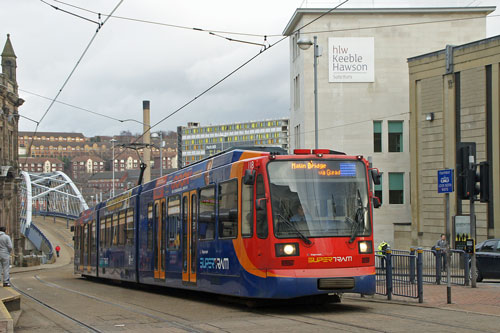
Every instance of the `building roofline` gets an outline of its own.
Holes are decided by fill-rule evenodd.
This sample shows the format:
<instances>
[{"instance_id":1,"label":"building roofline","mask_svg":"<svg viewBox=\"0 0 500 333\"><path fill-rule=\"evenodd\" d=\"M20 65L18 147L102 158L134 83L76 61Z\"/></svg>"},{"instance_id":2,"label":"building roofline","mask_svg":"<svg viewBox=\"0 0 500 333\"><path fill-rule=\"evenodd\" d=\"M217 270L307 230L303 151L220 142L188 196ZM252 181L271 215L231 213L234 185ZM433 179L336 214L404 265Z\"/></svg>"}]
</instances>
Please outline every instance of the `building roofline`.
<instances>
[{"instance_id":1,"label":"building roofline","mask_svg":"<svg viewBox=\"0 0 500 333\"><path fill-rule=\"evenodd\" d=\"M425 7L417 8L419 7L397 8L337 8L327 15L344 14L402 14L409 13L413 14L434 13L465 13L469 12L474 13L485 13L485 16L496 10L496 6L481 6L479 7ZM322 14L332 9L330 8L297 8L284 30L282 34L285 36L291 35L295 30L296 25L304 14Z\"/></svg>"},{"instance_id":2,"label":"building roofline","mask_svg":"<svg viewBox=\"0 0 500 333\"><path fill-rule=\"evenodd\" d=\"M467 43L455 46L452 46L453 50L459 50L479 45L489 43L496 40L500 40L500 35L496 35L498 36L495 36ZM407 63L411 62L429 57L437 56L441 54L445 54L446 53L446 49L439 49L441 50L431 52L424 54L408 58L407 59Z\"/></svg>"}]
</instances>

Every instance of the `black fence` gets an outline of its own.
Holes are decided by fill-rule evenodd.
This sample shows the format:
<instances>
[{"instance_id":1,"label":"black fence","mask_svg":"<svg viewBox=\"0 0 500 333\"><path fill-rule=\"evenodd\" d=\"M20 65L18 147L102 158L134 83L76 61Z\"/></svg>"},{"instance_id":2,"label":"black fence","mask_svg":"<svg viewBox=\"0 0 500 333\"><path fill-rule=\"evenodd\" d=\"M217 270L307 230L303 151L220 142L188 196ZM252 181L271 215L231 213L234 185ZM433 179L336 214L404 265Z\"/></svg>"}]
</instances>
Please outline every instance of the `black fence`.
<instances>
[{"instance_id":1,"label":"black fence","mask_svg":"<svg viewBox=\"0 0 500 333\"><path fill-rule=\"evenodd\" d=\"M438 248L434 250L424 250L420 248L416 250L412 248L409 250L388 250L376 253L376 293L385 296L391 301L393 295L418 299L421 304L423 301L423 283L438 284L447 283L447 278L446 265L449 259L450 279L450 283L457 285L469 285L470 280L469 273L469 255L463 251L459 250L452 250L448 253Z\"/></svg>"},{"instance_id":2,"label":"black fence","mask_svg":"<svg viewBox=\"0 0 500 333\"><path fill-rule=\"evenodd\" d=\"M423 250L419 249L416 251L405 251L388 249L381 254L376 254L376 293L382 295L387 296L388 300L391 300L393 295L413 298L417 298L421 304L423 301L423 276L422 272L423 262Z\"/></svg>"}]
</instances>

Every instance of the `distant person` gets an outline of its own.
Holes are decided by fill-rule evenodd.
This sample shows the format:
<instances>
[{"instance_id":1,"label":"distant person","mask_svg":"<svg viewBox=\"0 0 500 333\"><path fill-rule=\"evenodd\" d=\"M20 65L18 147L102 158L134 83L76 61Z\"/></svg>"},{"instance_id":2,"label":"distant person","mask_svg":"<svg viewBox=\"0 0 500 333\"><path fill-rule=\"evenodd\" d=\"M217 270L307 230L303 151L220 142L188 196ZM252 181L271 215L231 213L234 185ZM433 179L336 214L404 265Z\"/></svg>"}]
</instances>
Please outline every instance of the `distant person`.
<instances>
[{"instance_id":1,"label":"distant person","mask_svg":"<svg viewBox=\"0 0 500 333\"><path fill-rule=\"evenodd\" d=\"M56 253L57 257L59 257L60 249L61 249L59 245L58 244L55 248Z\"/></svg>"},{"instance_id":2,"label":"distant person","mask_svg":"<svg viewBox=\"0 0 500 333\"><path fill-rule=\"evenodd\" d=\"M447 259L448 243L445 234L441 234L440 238L437 242L435 246L436 248L440 248L440 253L436 253L437 256L440 256L441 264L441 270L444 271L446 270Z\"/></svg>"},{"instance_id":3,"label":"distant person","mask_svg":"<svg viewBox=\"0 0 500 333\"><path fill-rule=\"evenodd\" d=\"M0 226L0 271L2 272L3 280L3 287L10 287L10 254L13 248L11 238L5 233L6 227L4 226Z\"/></svg>"}]
</instances>

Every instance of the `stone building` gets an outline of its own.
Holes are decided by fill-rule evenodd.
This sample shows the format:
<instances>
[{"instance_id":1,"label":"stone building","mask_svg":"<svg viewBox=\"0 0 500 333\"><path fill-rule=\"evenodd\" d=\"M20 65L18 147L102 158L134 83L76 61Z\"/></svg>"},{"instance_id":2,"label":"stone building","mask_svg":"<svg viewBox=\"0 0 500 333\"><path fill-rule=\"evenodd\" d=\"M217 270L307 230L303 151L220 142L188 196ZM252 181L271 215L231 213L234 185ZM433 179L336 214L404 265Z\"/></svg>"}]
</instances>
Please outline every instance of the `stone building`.
<instances>
[{"instance_id":1,"label":"stone building","mask_svg":"<svg viewBox=\"0 0 500 333\"><path fill-rule=\"evenodd\" d=\"M21 239L19 217L19 209L18 186L19 182L18 151L17 141L19 116L18 109L25 101L18 97L18 86L16 78L17 58L14 51L8 34L7 39L1 57L2 74L0 73L0 166L0 225L5 226L14 243L15 253L19 253L22 248Z\"/></svg>"},{"instance_id":2,"label":"stone building","mask_svg":"<svg viewBox=\"0 0 500 333\"><path fill-rule=\"evenodd\" d=\"M447 44L459 45L486 37L486 16L494 11L496 7L451 7L441 8L338 8L330 12L323 8L301 8L296 10L282 34L290 37L290 148L313 148L315 144L315 133L318 133L319 148L342 151L348 154L370 156L374 167L379 168L382 173L381 185L375 187L376 195L382 198L382 206L374 212L374 235L376 244L384 239L392 245L394 240L395 225L412 223L413 197L410 197L410 176L410 145L409 80L407 59L415 55L435 51ZM315 131L314 66L315 55L312 47L307 50L300 49L297 42L307 37L312 42L315 35L323 53L317 60L318 131Z\"/></svg>"},{"instance_id":3,"label":"stone building","mask_svg":"<svg viewBox=\"0 0 500 333\"><path fill-rule=\"evenodd\" d=\"M401 243L396 243L399 249L408 245L433 246L441 233L445 233L445 195L437 192L437 171L443 169L455 169L455 191L450 194L450 216L468 216L469 212L469 200L459 200L457 193L457 171L456 167L459 163L457 151L458 142L476 142L476 163L488 160L490 167L490 199L489 203L475 203L477 242L490 238L500 238L500 35L461 45L447 47L435 52L409 58L411 127L410 132L412 223L407 226L400 226L395 230ZM461 226L456 222L452 232L453 241ZM467 219L460 218L461 223L467 224Z\"/></svg>"}]
</instances>

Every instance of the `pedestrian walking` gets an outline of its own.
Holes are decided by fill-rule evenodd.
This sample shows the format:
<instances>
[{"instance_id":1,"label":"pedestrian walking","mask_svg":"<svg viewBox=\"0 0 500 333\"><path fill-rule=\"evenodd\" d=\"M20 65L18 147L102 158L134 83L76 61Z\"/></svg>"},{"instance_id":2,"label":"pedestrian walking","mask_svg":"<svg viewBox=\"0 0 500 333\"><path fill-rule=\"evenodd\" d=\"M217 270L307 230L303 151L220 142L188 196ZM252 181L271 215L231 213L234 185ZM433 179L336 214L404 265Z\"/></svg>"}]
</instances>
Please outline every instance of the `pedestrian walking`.
<instances>
[{"instance_id":1,"label":"pedestrian walking","mask_svg":"<svg viewBox=\"0 0 500 333\"><path fill-rule=\"evenodd\" d=\"M59 253L61 248L60 247L58 244L55 248L56 253L57 257L59 257Z\"/></svg>"},{"instance_id":2,"label":"pedestrian walking","mask_svg":"<svg viewBox=\"0 0 500 333\"><path fill-rule=\"evenodd\" d=\"M446 270L447 258L448 243L446 239L446 235L445 234L441 234L440 238L437 242L435 246L436 248L440 248L440 252L435 254L441 257L438 259L441 260L441 270L444 271Z\"/></svg>"},{"instance_id":3,"label":"pedestrian walking","mask_svg":"<svg viewBox=\"0 0 500 333\"><path fill-rule=\"evenodd\" d=\"M10 287L10 254L13 248L11 238L5 233L6 229L5 226L0 226L0 271L2 272L3 282L3 287Z\"/></svg>"}]
</instances>

